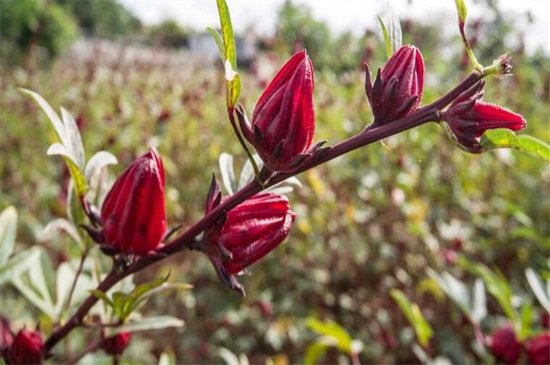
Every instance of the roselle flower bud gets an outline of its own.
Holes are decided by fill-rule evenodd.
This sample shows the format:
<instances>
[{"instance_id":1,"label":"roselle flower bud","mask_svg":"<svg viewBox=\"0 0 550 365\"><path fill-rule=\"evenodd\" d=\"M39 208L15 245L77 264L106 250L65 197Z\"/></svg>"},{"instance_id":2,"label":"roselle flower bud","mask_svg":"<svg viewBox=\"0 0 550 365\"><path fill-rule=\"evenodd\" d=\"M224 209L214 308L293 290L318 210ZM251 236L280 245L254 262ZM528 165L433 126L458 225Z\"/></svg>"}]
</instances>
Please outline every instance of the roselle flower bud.
<instances>
[{"instance_id":1,"label":"roselle flower bud","mask_svg":"<svg viewBox=\"0 0 550 365\"><path fill-rule=\"evenodd\" d=\"M550 364L550 332L544 333L528 340L524 346L529 360L529 364L539 365L545 365Z\"/></svg>"},{"instance_id":2,"label":"roselle flower bud","mask_svg":"<svg viewBox=\"0 0 550 365\"><path fill-rule=\"evenodd\" d=\"M205 238L207 254L215 267L221 280L232 288L244 293L241 286L235 279L233 275L238 274L250 265L261 259L283 242L288 235L296 215L290 210L290 203L286 197L271 193L261 193L249 199L227 212L226 218L222 225L206 233Z\"/></svg>"},{"instance_id":3,"label":"roselle flower bud","mask_svg":"<svg viewBox=\"0 0 550 365\"><path fill-rule=\"evenodd\" d=\"M160 244L166 229L164 193L164 172L161 159L155 148L135 160L117 179L105 199L101 209L101 219L103 226L103 232L106 244L118 251L140 255L144 255L156 249Z\"/></svg>"},{"instance_id":4,"label":"roselle flower bud","mask_svg":"<svg viewBox=\"0 0 550 365\"><path fill-rule=\"evenodd\" d=\"M101 348L108 354L117 356L122 354L124 350L128 347L131 337L131 333L126 331L104 339L101 344Z\"/></svg>"},{"instance_id":5,"label":"roselle flower bud","mask_svg":"<svg viewBox=\"0 0 550 365\"><path fill-rule=\"evenodd\" d=\"M5 358L7 364L41 364L45 354L45 350L43 340L40 332L23 329L15 336L12 345L4 352L6 353Z\"/></svg>"},{"instance_id":6,"label":"roselle flower bud","mask_svg":"<svg viewBox=\"0 0 550 365\"><path fill-rule=\"evenodd\" d=\"M519 358L521 349L521 346L517 339L516 335L510 323L506 323L506 324L494 331L488 341L489 348L495 357L506 364L515 364Z\"/></svg>"},{"instance_id":7,"label":"roselle flower bud","mask_svg":"<svg viewBox=\"0 0 550 365\"><path fill-rule=\"evenodd\" d=\"M313 101L314 79L314 72L312 64L304 49L292 56L273 79L258 101L253 112L251 124L247 121L243 108L239 109L237 113L244 137L254 146L265 165L274 171L290 171L296 168L300 162L315 151L317 147L310 149L315 127L315 121Z\"/></svg>"},{"instance_id":8,"label":"roselle flower bud","mask_svg":"<svg viewBox=\"0 0 550 365\"><path fill-rule=\"evenodd\" d=\"M421 100L422 96L424 81L424 64L422 56L419 50L415 46L406 45L398 49L389 59L382 69L379 69L373 85L371 81L370 69L365 65L367 70L365 84L365 90L374 118L373 127L388 123L394 120L402 118L413 112L418 106Z\"/></svg>"},{"instance_id":9,"label":"roselle flower bud","mask_svg":"<svg viewBox=\"0 0 550 365\"><path fill-rule=\"evenodd\" d=\"M484 152L478 140L486 130L502 128L510 129L515 131L526 127L526 122L522 116L499 106L481 101L484 91L484 82L481 81L459 96L451 105L447 110L441 113L441 117L445 122L452 136L461 148L472 153L479 153Z\"/></svg>"}]
</instances>

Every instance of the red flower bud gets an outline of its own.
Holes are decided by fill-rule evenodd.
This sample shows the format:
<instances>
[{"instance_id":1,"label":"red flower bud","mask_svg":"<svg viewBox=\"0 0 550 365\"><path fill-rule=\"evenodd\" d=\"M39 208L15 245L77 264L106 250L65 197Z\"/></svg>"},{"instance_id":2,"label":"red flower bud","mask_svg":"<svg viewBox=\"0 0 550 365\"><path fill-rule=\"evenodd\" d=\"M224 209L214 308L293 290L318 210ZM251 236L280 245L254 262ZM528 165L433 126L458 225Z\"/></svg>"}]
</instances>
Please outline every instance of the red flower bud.
<instances>
[{"instance_id":1,"label":"red flower bud","mask_svg":"<svg viewBox=\"0 0 550 365\"><path fill-rule=\"evenodd\" d=\"M109 355L121 355L128 345L131 338L131 332L122 332L118 334L104 339L101 344L101 348Z\"/></svg>"},{"instance_id":2,"label":"red flower bud","mask_svg":"<svg viewBox=\"0 0 550 365\"><path fill-rule=\"evenodd\" d=\"M539 365L537 364L545 365L550 364L550 332L547 332L528 340L525 344L525 349L527 353L530 364Z\"/></svg>"},{"instance_id":3,"label":"red flower bud","mask_svg":"<svg viewBox=\"0 0 550 365\"><path fill-rule=\"evenodd\" d=\"M381 125L406 116L413 112L418 106L421 100L422 96L424 80L424 64L422 56L419 50L415 46L406 45L398 49L389 59L383 68L379 70L373 85L371 81L370 69L365 64L367 72L365 83L365 90L374 118L373 126Z\"/></svg>"},{"instance_id":4,"label":"red flower bud","mask_svg":"<svg viewBox=\"0 0 550 365\"><path fill-rule=\"evenodd\" d=\"M43 340L41 335L39 332L22 329L15 337L11 346L6 351L5 359L7 364L41 364L45 354L45 350Z\"/></svg>"},{"instance_id":5,"label":"red flower bud","mask_svg":"<svg viewBox=\"0 0 550 365\"><path fill-rule=\"evenodd\" d=\"M164 172L161 158L156 150L152 149L135 160L117 179L106 197L101 210L101 218L105 240L108 245L119 251L140 255L144 255L158 247L165 233L166 225L164 195Z\"/></svg>"},{"instance_id":6,"label":"red flower bud","mask_svg":"<svg viewBox=\"0 0 550 365\"><path fill-rule=\"evenodd\" d=\"M505 128L516 131L525 127L527 123L522 116L499 106L481 101L484 91L484 82L482 81L465 92L458 97L445 112L442 112L442 118L446 123L453 137L462 149L472 153L482 153L482 148L478 140L485 131L492 129Z\"/></svg>"},{"instance_id":7,"label":"red flower bud","mask_svg":"<svg viewBox=\"0 0 550 365\"><path fill-rule=\"evenodd\" d=\"M292 171L306 157L316 149L309 150L314 133L315 123L313 102L314 74L313 66L305 50L293 55L282 68L271 82L258 101L254 110L251 124L249 124L242 108L237 111L242 131L246 139L253 145L264 162L273 171Z\"/></svg>"},{"instance_id":8,"label":"red flower bud","mask_svg":"<svg viewBox=\"0 0 550 365\"><path fill-rule=\"evenodd\" d=\"M495 357L506 364L515 364L519 358L521 349L521 346L517 339L516 335L510 323L506 323L506 324L494 331L488 341L489 348Z\"/></svg>"},{"instance_id":9,"label":"red flower bud","mask_svg":"<svg viewBox=\"0 0 550 365\"><path fill-rule=\"evenodd\" d=\"M221 280L231 287L244 293L240 285L232 275L239 273L249 266L262 258L279 245L288 235L296 215L290 209L290 203L286 197L271 193L261 193L249 199L227 212L226 219L221 227L214 229L206 233L207 254L214 265Z\"/></svg>"}]
</instances>

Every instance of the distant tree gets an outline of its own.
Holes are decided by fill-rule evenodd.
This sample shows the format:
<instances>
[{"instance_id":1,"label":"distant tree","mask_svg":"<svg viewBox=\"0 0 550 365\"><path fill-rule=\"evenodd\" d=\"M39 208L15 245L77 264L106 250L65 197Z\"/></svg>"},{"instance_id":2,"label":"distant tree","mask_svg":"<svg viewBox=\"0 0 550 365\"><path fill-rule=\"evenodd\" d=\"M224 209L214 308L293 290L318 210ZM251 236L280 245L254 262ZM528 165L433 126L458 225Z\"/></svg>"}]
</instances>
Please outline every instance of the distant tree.
<instances>
[{"instance_id":1,"label":"distant tree","mask_svg":"<svg viewBox=\"0 0 550 365\"><path fill-rule=\"evenodd\" d=\"M3 61L14 62L20 61L21 57L29 54L37 48L46 51L47 56L55 56L75 37L75 22L58 4L43 0L19 0L17 1L0 1L0 40L2 44L0 48L0 54Z\"/></svg>"},{"instance_id":2,"label":"distant tree","mask_svg":"<svg viewBox=\"0 0 550 365\"><path fill-rule=\"evenodd\" d=\"M77 23L85 35L111 38L130 34L138 30L141 26L139 19L135 16L122 5L114 0L89 1L71 0L53 0L58 4L75 18Z\"/></svg>"},{"instance_id":3,"label":"distant tree","mask_svg":"<svg viewBox=\"0 0 550 365\"><path fill-rule=\"evenodd\" d=\"M157 25L152 26L147 33L148 33L153 43L157 45L161 45L167 47L188 47L189 32L188 30L180 26L176 21L172 20L166 20L161 23Z\"/></svg>"},{"instance_id":4,"label":"distant tree","mask_svg":"<svg viewBox=\"0 0 550 365\"><path fill-rule=\"evenodd\" d=\"M295 4L290 0L286 0L280 9L278 15L278 20L277 37L280 42L279 47L286 48L290 53L302 48L306 48L311 58L315 62L316 68L323 68L331 63L331 59L335 56L329 45L332 44L332 36L328 25L321 21L314 19L311 13L311 9L303 4Z\"/></svg>"}]
</instances>

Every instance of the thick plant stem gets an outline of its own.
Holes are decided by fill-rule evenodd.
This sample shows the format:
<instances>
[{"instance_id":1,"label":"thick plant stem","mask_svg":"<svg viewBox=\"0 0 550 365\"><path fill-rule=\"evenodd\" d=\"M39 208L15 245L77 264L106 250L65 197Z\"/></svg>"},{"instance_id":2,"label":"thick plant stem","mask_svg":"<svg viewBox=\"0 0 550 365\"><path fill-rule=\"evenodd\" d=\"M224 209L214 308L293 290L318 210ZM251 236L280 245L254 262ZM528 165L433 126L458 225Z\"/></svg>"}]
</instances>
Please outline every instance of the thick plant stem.
<instances>
[{"instance_id":1,"label":"thick plant stem","mask_svg":"<svg viewBox=\"0 0 550 365\"><path fill-rule=\"evenodd\" d=\"M359 148L388 137L432 121L439 121L439 111L449 104L461 94L475 84L484 77L484 73L475 71L453 89L434 102L417 110L408 116L373 128L369 128L333 146L322 154L307 161L297 169L291 172L279 172L274 174L267 184L261 185L256 178L234 194L228 197L179 236L161 248L157 257L142 257L130 265L121 273L114 268L98 286L97 290L106 292L122 279L149 266L163 259L186 249L195 249L196 237L205 230L217 222L223 214L264 189L274 185L302 172L334 159ZM78 327L91 308L99 299L91 294L68 321L52 333L45 345L48 352L60 341L68 335L74 328Z\"/></svg>"}]
</instances>

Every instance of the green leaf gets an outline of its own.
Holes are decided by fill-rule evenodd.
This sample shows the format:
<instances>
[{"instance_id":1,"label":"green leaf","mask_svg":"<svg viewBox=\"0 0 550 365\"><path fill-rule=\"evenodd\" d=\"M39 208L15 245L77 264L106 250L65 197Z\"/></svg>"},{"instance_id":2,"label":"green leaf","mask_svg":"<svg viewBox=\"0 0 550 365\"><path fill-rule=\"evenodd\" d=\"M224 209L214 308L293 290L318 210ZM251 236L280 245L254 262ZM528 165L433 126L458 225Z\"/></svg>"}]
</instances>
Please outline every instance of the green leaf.
<instances>
[{"instance_id":1,"label":"green leaf","mask_svg":"<svg viewBox=\"0 0 550 365\"><path fill-rule=\"evenodd\" d=\"M401 310L405 315L414 329L418 340L421 346L426 347L433 334L433 330L429 324L425 319L416 303L411 303L403 292L397 289L392 289L390 294L396 302Z\"/></svg>"},{"instance_id":2,"label":"green leaf","mask_svg":"<svg viewBox=\"0 0 550 365\"><path fill-rule=\"evenodd\" d=\"M62 231L69 235L79 246L82 249L84 249L84 243L81 238L77 230L73 224L66 219L62 218L57 218L52 221L45 226L44 230L44 234L48 234L54 231Z\"/></svg>"},{"instance_id":3,"label":"green leaf","mask_svg":"<svg viewBox=\"0 0 550 365\"><path fill-rule=\"evenodd\" d=\"M531 323L533 319L533 306L530 302L526 302L523 306L521 312L520 320L521 320L519 333L518 334L518 341L522 342L531 335Z\"/></svg>"},{"instance_id":4,"label":"green leaf","mask_svg":"<svg viewBox=\"0 0 550 365\"><path fill-rule=\"evenodd\" d=\"M54 307L54 311L60 319L64 305L67 301L76 273L68 262L64 262L57 267L56 284L56 303Z\"/></svg>"},{"instance_id":5,"label":"green leaf","mask_svg":"<svg viewBox=\"0 0 550 365\"><path fill-rule=\"evenodd\" d=\"M512 292L508 282L502 273L493 272L487 267L481 264L475 263L462 262L462 265L469 271L480 277L484 282L487 287L487 291L496 299L505 313L509 320L513 323L515 322L516 316L512 303Z\"/></svg>"},{"instance_id":6,"label":"green leaf","mask_svg":"<svg viewBox=\"0 0 550 365\"><path fill-rule=\"evenodd\" d=\"M335 322L331 321L322 322L314 318L309 318L306 322L307 327L321 335L327 336L333 338L339 350L348 354L352 354L352 339L346 330Z\"/></svg>"},{"instance_id":7,"label":"green leaf","mask_svg":"<svg viewBox=\"0 0 550 365\"><path fill-rule=\"evenodd\" d=\"M169 352L165 351L160 355L158 365L177 365L175 354L171 351Z\"/></svg>"},{"instance_id":8,"label":"green leaf","mask_svg":"<svg viewBox=\"0 0 550 365\"><path fill-rule=\"evenodd\" d=\"M526 271L526 277L529 284L535 296L539 302L546 311L550 313L550 290L545 290L545 286L540 276L532 269L529 267Z\"/></svg>"},{"instance_id":9,"label":"green leaf","mask_svg":"<svg viewBox=\"0 0 550 365\"><path fill-rule=\"evenodd\" d=\"M52 124L59 139L60 143L55 143L51 145L47 152L48 155L61 155L65 160L69 169L71 176L75 183L75 187L79 196L83 196L86 193L87 187L83 172L85 159L82 141L78 128L74 119L66 109L61 108L62 118L61 120L55 111L39 94L30 90L20 89L25 93L33 97L33 98L42 109Z\"/></svg>"},{"instance_id":10,"label":"green leaf","mask_svg":"<svg viewBox=\"0 0 550 365\"><path fill-rule=\"evenodd\" d=\"M17 222L17 211L14 206L9 206L0 213L0 269L7 263L9 257L12 255L15 245Z\"/></svg>"},{"instance_id":11,"label":"green leaf","mask_svg":"<svg viewBox=\"0 0 550 365\"><path fill-rule=\"evenodd\" d=\"M184 321L178 318L171 316L157 316L155 317L149 317L138 320L134 320L127 323L114 329L114 334L120 333L125 331L132 332L148 330L156 329L160 329L174 327L184 327Z\"/></svg>"},{"instance_id":12,"label":"green leaf","mask_svg":"<svg viewBox=\"0 0 550 365\"><path fill-rule=\"evenodd\" d=\"M207 30L213 38L218 48L219 53L222 60L223 61L225 57L225 47L222 39L220 34L213 28L211 27L207 27Z\"/></svg>"},{"instance_id":13,"label":"green leaf","mask_svg":"<svg viewBox=\"0 0 550 365\"><path fill-rule=\"evenodd\" d=\"M390 8L390 39L393 52L392 53L397 51L402 45L402 32L400 24L399 19L394 9L389 4Z\"/></svg>"},{"instance_id":14,"label":"green leaf","mask_svg":"<svg viewBox=\"0 0 550 365\"><path fill-rule=\"evenodd\" d=\"M27 271L36 264L39 260L41 251L36 247L25 250L13 257L4 265L0 269L0 285L13 279L16 278L22 274Z\"/></svg>"},{"instance_id":15,"label":"green leaf","mask_svg":"<svg viewBox=\"0 0 550 365\"><path fill-rule=\"evenodd\" d=\"M455 0L458 16L460 23L464 24L466 22L467 14L467 8L465 3L464 0Z\"/></svg>"},{"instance_id":16,"label":"green leaf","mask_svg":"<svg viewBox=\"0 0 550 365\"><path fill-rule=\"evenodd\" d=\"M105 151L99 151L90 158L86 164L84 175L85 175L85 180L89 183L91 179L96 173L98 171L103 167L109 165L114 165L118 163L117 159L114 155L109 152Z\"/></svg>"},{"instance_id":17,"label":"green leaf","mask_svg":"<svg viewBox=\"0 0 550 365\"><path fill-rule=\"evenodd\" d=\"M98 290L90 290L90 293L101 300L108 306L112 308L114 307L114 305L110 298L107 296L105 292Z\"/></svg>"},{"instance_id":18,"label":"green leaf","mask_svg":"<svg viewBox=\"0 0 550 365\"><path fill-rule=\"evenodd\" d=\"M480 143L484 150L489 150L497 148L512 148L521 151L527 152L547 161L550 161L550 145L534 137L527 135L516 136L516 135L513 131L506 129L494 129L492 130L487 130L481 138Z\"/></svg>"},{"instance_id":19,"label":"green leaf","mask_svg":"<svg viewBox=\"0 0 550 365\"><path fill-rule=\"evenodd\" d=\"M227 153L222 153L219 157L218 163L219 163L220 170L222 177L222 181L229 195L230 195L237 191L238 187L235 176L233 161L233 156Z\"/></svg>"},{"instance_id":20,"label":"green leaf","mask_svg":"<svg viewBox=\"0 0 550 365\"><path fill-rule=\"evenodd\" d=\"M386 52L388 60L391 57L393 53L391 40L388 32L384 22L381 16L379 15L378 14L378 19L381 27L385 43Z\"/></svg>"},{"instance_id":21,"label":"green leaf","mask_svg":"<svg viewBox=\"0 0 550 365\"><path fill-rule=\"evenodd\" d=\"M236 49L232 24L228 7L225 0L217 0L218 13L219 13L223 43L224 47L220 47L219 42L215 36L214 37L219 49L224 51L222 59L226 72L227 104L228 108L232 108L236 105L241 89L240 77L236 74L237 66Z\"/></svg>"},{"instance_id":22,"label":"green leaf","mask_svg":"<svg viewBox=\"0 0 550 365\"><path fill-rule=\"evenodd\" d=\"M50 318L55 319L56 314L53 305L43 298L34 290L27 284L25 283L19 277L13 279L12 283L21 294L32 304L40 310Z\"/></svg>"},{"instance_id":23,"label":"green leaf","mask_svg":"<svg viewBox=\"0 0 550 365\"><path fill-rule=\"evenodd\" d=\"M305 365L313 365L318 363L321 358L326 352L330 346L324 342L318 341L310 345L307 349L305 355L304 361Z\"/></svg>"}]
</instances>

